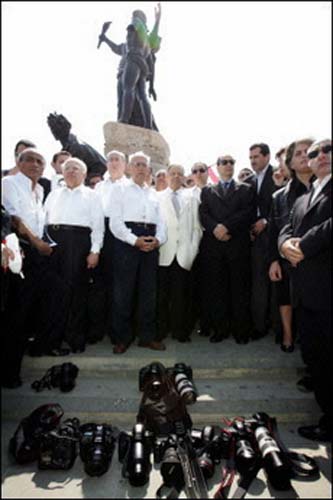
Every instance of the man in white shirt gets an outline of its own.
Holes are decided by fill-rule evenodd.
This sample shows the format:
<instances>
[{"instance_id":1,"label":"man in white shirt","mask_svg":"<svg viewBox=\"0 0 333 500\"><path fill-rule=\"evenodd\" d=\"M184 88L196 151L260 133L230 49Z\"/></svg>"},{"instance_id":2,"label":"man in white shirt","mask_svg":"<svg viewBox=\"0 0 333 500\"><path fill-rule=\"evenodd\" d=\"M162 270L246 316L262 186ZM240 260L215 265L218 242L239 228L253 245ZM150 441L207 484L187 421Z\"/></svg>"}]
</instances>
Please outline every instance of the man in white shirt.
<instances>
[{"instance_id":1,"label":"man in white shirt","mask_svg":"<svg viewBox=\"0 0 333 500\"><path fill-rule=\"evenodd\" d=\"M99 266L103 275L105 288L106 300L106 323L105 330L112 340L112 321L111 323L113 302L112 294L113 272L113 255L114 237L110 229L110 221L111 205L115 186L121 186L121 190L131 182L125 175L126 165L126 157L121 151L113 150L107 154L107 171L104 175L104 180L96 185L96 192L99 196L101 200L104 214L105 228L103 245L101 251Z\"/></svg>"},{"instance_id":2,"label":"man in white shirt","mask_svg":"<svg viewBox=\"0 0 333 500\"><path fill-rule=\"evenodd\" d=\"M72 156L68 151L62 150L59 152L54 154L52 160L51 165L54 170L54 173L51 178L51 190L53 190L59 187L61 187L65 185L62 169L62 165L66 160Z\"/></svg>"},{"instance_id":3,"label":"man in white shirt","mask_svg":"<svg viewBox=\"0 0 333 500\"><path fill-rule=\"evenodd\" d=\"M166 234L165 225L162 219L156 192L145 184L150 162L150 158L141 151L130 156L131 182L126 187L119 186L115 187L112 198L110 212L110 229L114 236L113 269L114 276L113 285L113 296L112 337L115 344L113 352L117 354L125 353L132 339L131 324L135 292L137 292L139 328L139 346L159 350L164 350L166 346L155 340L156 332L156 285L158 262L158 247L166 241Z\"/></svg>"},{"instance_id":4,"label":"man in white shirt","mask_svg":"<svg viewBox=\"0 0 333 500\"><path fill-rule=\"evenodd\" d=\"M65 337L73 352L84 352L86 340L85 329L86 304L88 289L89 271L97 266L104 233L104 221L102 208L100 200L95 191L84 185L87 169L85 163L79 159L74 157L66 160L62 166L64 178L66 185L55 190L50 193L45 203L46 221L46 226L48 234L57 245L52 256L53 265L58 275L62 279L69 296L69 313Z\"/></svg>"},{"instance_id":5,"label":"man in white shirt","mask_svg":"<svg viewBox=\"0 0 333 500\"><path fill-rule=\"evenodd\" d=\"M189 301L189 284L190 271L198 250L202 234L202 230L199 221L198 210L199 202L194 196L182 187L184 179L184 168L179 165L170 165L167 170L167 177L168 187L158 195L162 216L167 224L168 240L160 247L158 281L158 338L163 339L171 330L172 336L180 342L190 341L190 334L188 317Z\"/></svg>"},{"instance_id":6,"label":"man in white shirt","mask_svg":"<svg viewBox=\"0 0 333 500\"><path fill-rule=\"evenodd\" d=\"M11 333L5 340L3 363L8 378L16 379L19 385L19 378L21 363L29 336L34 336L33 350L35 354L66 355L69 351L60 349L63 324L62 314L59 310L63 303L60 284L56 276L52 273L49 259L52 252L50 245L42 240L45 214L42 203L43 197L43 188L38 182L44 170L45 164L45 159L42 154L33 148L26 148L20 154L17 161L19 172L15 175L5 177L2 181L2 203L11 216L16 216L23 222L24 230L20 243L24 253L23 270L24 279L20 281L15 312L10 329Z\"/></svg>"}]
</instances>

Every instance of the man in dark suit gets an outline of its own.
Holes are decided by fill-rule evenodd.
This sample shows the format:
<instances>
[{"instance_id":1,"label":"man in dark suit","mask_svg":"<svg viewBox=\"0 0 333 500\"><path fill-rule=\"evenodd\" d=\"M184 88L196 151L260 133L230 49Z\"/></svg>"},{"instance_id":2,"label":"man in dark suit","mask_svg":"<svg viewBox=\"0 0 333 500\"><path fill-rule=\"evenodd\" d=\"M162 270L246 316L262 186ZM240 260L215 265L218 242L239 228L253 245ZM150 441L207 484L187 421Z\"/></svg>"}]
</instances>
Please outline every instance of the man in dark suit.
<instances>
[{"instance_id":1,"label":"man in dark suit","mask_svg":"<svg viewBox=\"0 0 333 500\"><path fill-rule=\"evenodd\" d=\"M331 155L332 147L330 139L314 143L308 150L309 165L318 179L314 182L310 192L297 199L291 215L290 223L282 229L279 237L278 244L281 254L292 264L291 287L293 305L297 307L302 355L310 370L313 380L315 397L324 414L317 425L300 427L298 431L302 436L310 439L327 441L332 439L333 413L330 399L331 389L331 353L330 349L331 327L331 232L332 225L331 210Z\"/></svg>"},{"instance_id":2,"label":"man in dark suit","mask_svg":"<svg viewBox=\"0 0 333 500\"><path fill-rule=\"evenodd\" d=\"M235 160L229 154L218 158L217 167L221 180L217 185L204 187L201 194L201 204L199 208L200 219L204 229L204 233L201 248L203 275L203 311L205 322L214 330L214 335L210 338L210 342L218 342L228 336L230 329L238 343L247 343L249 339L251 326L250 301L250 225L253 220L254 190L246 184L236 182L233 178Z\"/></svg>"},{"instance_id":3,"label":"man in dark suit","mask_svg":"<svg viewBox=\"0 0 333 500\"><path fill-rule=\"evenodd\" d=\"M255 174L245 179L246 183L252 186L256 194L255 203L256 207L255 211L254 222L251 229L252 242L251 255L252 277L251 304L254 327L252 338L257 339L267 335L271 318L275 313L275 321L278 321L278 309L271 296L271 283L268 275L269 263L269 237L267 228L272 201L272 193L278 189L272 177L273 172L273 168L270 164L270 150L268 145L263 143L259 143L250 146L250 158L251 166Z\"/></svg>"}]
</instances>

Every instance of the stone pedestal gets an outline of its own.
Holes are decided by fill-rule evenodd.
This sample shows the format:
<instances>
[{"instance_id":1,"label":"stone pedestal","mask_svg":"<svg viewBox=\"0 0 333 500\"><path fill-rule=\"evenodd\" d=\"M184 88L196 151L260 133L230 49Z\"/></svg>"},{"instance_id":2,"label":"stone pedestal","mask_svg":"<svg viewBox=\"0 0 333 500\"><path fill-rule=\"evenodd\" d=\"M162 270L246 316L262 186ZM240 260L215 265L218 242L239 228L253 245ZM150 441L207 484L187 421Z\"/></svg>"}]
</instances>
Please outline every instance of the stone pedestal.
<instances>
[{"instance_id":1,"label":"stone pedestal","mask_svg":"<svg viewBox=\"0 0 333 500\"><path fill-rule=\"evenodd\" d=\"M170 149L168 144L160 133L153 130L117 122L106 122L103 128L105 143L104 151L105 155L112 150L118 150L127 155L129 155L138 151L142 151L151 158L151 164L154 173L161 168L165 168L169 165Z\"/></svg>"}]
</instances>

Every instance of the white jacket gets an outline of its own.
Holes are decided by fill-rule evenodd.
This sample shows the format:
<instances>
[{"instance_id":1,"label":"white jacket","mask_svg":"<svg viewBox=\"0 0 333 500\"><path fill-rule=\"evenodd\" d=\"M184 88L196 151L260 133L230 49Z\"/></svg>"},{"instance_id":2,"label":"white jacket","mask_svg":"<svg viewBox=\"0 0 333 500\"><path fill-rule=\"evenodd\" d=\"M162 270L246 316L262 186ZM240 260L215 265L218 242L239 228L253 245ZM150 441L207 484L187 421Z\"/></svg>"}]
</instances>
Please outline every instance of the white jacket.
<instances>
[{"instance_id":1,"label":"white jacket","mask_svg":"<svg viewBox=\"0 0 333 500\"><path fill-rule=\"evenodd\" d=\"M171 190L167 189L159 193L159 200L162 216L167 226L168 240L160 247L159 254L159 266L170 266L176 256L179 265L184 269L189 271L198 252L200 242L202 235L202 229L199 220L199 214L198 210L199 204L198 200L189 194L181 193L182 199L180 215L178 220L171 198Z\"/></svg>"}]
</instances>

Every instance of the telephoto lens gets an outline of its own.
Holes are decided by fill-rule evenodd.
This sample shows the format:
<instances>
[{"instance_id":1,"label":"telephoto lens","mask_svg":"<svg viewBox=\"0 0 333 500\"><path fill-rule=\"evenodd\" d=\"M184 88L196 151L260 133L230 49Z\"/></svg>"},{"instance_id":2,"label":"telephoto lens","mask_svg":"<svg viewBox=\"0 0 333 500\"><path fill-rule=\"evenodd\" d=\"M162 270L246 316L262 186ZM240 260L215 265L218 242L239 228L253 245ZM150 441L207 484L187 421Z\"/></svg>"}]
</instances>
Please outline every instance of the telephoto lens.
<instances>
[{"instance_id":1,"label":"telephoto lens","mask_svg":"<svg viewBox=\"0 0 333 500\"><path fill-rule=\"evenodd\" d=\"M188 367L182 363L175 364L174 373L174 380L177 391L186 404L190 405L195 403L197 398L197 392L191 379L189 376L192 371L189 373Z\"/></svg>"},{"instance_id":2,"label":"telephoto lens","mask_svg":"<svg viewBox=\"0 0 333 500\"><path fill-rule=\"evenodd\" d=\"M284 491L291 488L290 477L290 470L283 458L283 454L278 445L269 432L267 428L263 426L260 426L255 429L255 435L262 458L265 471L270 482L275 489Z\"/></svg>"},{"instance_id":3,"label":"telephoto lens","mask_svg":"<svg viewBox=\"0 0 333 500\"><path fill-rule=\"evenodd\" d=\"M71 391L74 387L76 382L76 378L78 374L79 370L79 369L75 364L68 362L69 363L64 363L61 365L61 369L59 383L59 387L62 392L67 392Z\"/></svg>"},{"instance_id":4,"label":"telephoto lens","mask_svg":"<svg viewBox=\"0 0 333 500\"><path fill-rule=\"evenodd\" d=\"M257 461L257 457L255 452L248 438L247 439L246 429L243 422L239 421L235 421L233 425L234 430L235 446L235 465L238 472L242 475L246 475L254 466Z\"/></svg>"},{"instance_id":5,"label":"telephoto lens","mask_svg":"<svg viewBox=\"0 0 333 500\"><path fill-rule=\"evenodd\" d=\"M143 486L148 482L152 466L151 467L150 457L152 446L151 447L150 434L145 429L144 425L138 422L133 428L131 436L123 432L119 437L118 450L119 448L119 459L123 464L122 475L127 478L132 486Z\"/></svg>"}]
</instances>

